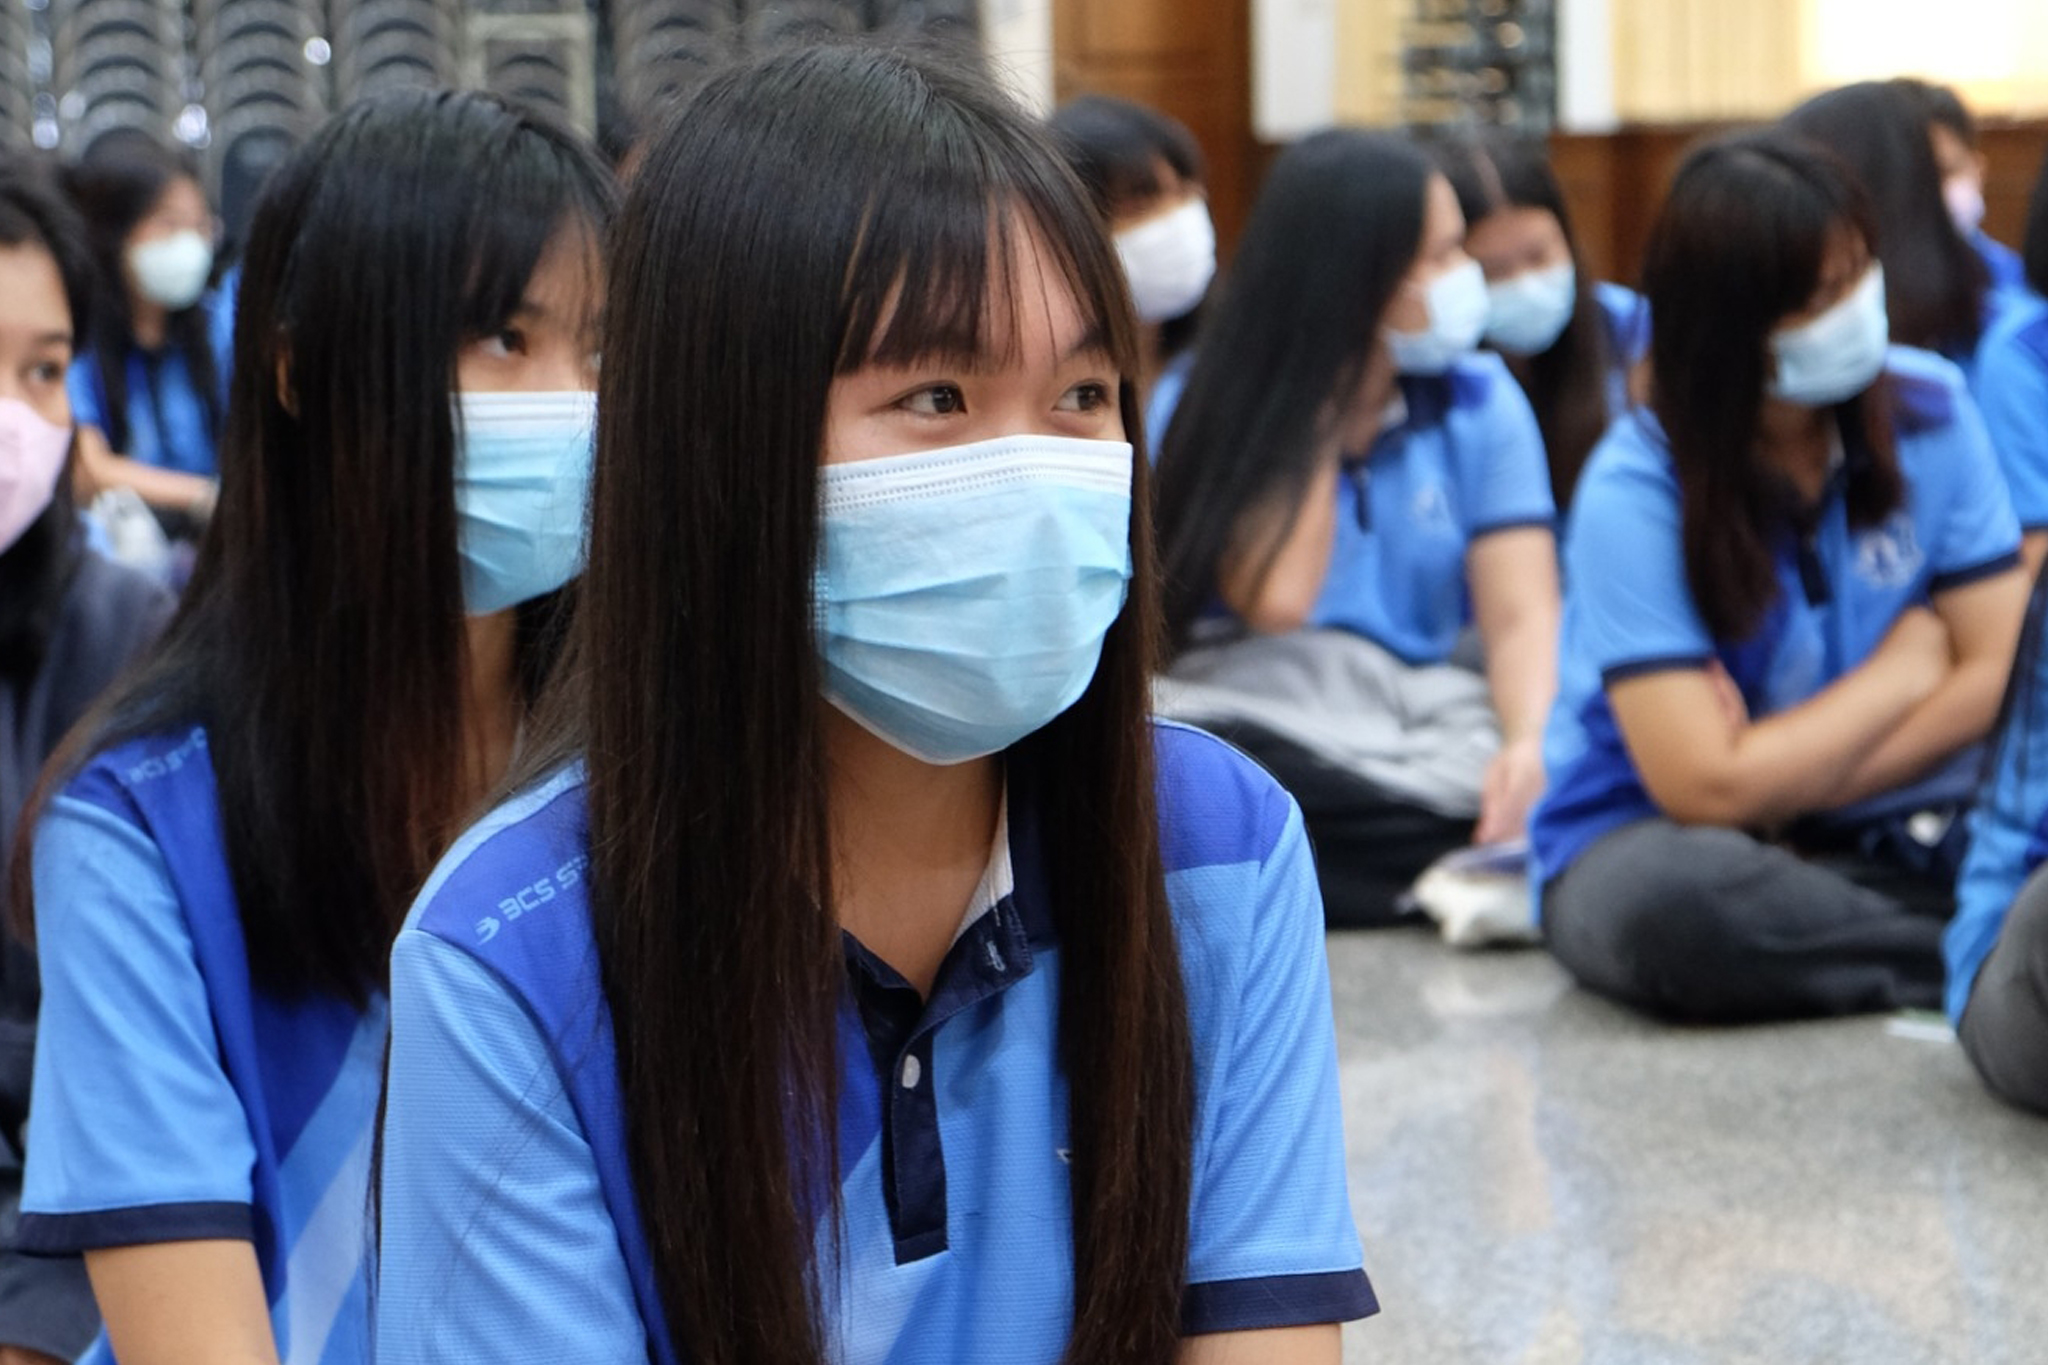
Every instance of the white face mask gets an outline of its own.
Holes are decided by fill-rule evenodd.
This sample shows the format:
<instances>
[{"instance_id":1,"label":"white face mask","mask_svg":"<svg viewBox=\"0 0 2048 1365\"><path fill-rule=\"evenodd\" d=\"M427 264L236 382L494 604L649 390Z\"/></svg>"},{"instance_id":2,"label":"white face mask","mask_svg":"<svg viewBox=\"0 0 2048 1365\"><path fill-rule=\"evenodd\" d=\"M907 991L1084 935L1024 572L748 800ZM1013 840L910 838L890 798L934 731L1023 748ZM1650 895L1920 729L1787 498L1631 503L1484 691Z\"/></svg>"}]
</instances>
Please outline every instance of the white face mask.
<instances>
[{"instance_id":1,"label":"white face mask","mask_svg":"<svg viewBox=\"0 0 2048 1365\"><path fill-rule=\"evenodd\" d=\"M1434 277L1424 289L1428 323L1423 331L1406 332L1384 327L1383 332L1396 367L1402 375L1427 376L1444 374L1455 361L1476 349L1488 319L1488 297L1483 271L1476 261L1468 260Z\"/></svg>"},{"instance_id":2,"label":"white face mask","mask_svg":"<svg viewBox=\"0 0 2048 1365\"><path fill-rule=\"evenodd\" d=\"M126 259L140 292L154 303L172 311L182 310L196 302L204 291L213 265L213 250L209 241L197 231L187 229L127 248Z\"/></svg>"},{"instance_id":3,"label":"white face mask","mask_svg":"<svg viewBox=\"0 0 2048 1365\"><path fill-rule=\"evenodd\" d=\"M1802 406L1821 407L1843 402L1868 388L1884 370L1889 337L1882 267L1873 265L1859 284L1841 300L1813 320L1798 327L1773 334L1769 340L1776 368L1768 389L1773 396Z\"/></svg>"},{"instance_id":4,"label":"white face mask","mask_svg":"<svg viewBox=\"0 0 2048 1365\"><path fill-rule=\"evenodd\" d=\"M1489 344L1509 355L1530 356L1549 350L1573 317L1577 300L1577 282L1574 264L1568 260L1556 265L1529 270L1488 286L1489 314L1484 337Z\"/></svg>"},{"instance_id":5,"label":"white face mask","mask_svg":"<svg viewBox=\"0 0 2048 1365\"><path fill-rule=\"evenodd\" d=\"M1985 205L1981 187L1973 177L1965 175L1951 178L1943 183L1943 196L1946 207L1959 232L1967 238L1975 235L1981 224L1985 213Z\"/></svg>"},{"instance_id":6,"label":"white face mask","mask_svg":"<svg viewBox=\"0 0 2048 1365\"><path fill-rule=\"evenodd\" d=\"M1141 323L1160 324L1186 314L1200 302L1216 272L1216 239L1206 202L1196 197L1176 209L1116 235L1115 241Z\"/></svg>"}]
</instances>

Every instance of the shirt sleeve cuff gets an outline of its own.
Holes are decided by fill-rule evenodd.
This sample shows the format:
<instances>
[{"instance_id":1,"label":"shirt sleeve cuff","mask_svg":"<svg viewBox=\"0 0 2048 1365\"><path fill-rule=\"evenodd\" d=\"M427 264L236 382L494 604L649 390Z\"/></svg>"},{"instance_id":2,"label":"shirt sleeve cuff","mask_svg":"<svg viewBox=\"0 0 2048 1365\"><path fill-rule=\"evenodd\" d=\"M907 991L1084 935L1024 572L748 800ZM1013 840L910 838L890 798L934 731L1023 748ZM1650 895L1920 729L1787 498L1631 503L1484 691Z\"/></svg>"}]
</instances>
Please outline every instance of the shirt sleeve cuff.
<instances>
[{"instance_id":1,"label":"shirt sleeve cuff","mask_svg":"<svg viewBox=\"0 0 2048 1365\"><path fill-rule=\"evenodd\" d=\"M1260 1330L1352 1321L1378 1313L1380 1307L1363 1269L1325 1273L1290 1275L1190 1284L1185 1291L1182 1308L1183 1336Z\"/></svg>"},{"instance_id":2,"label":"shirt sleeve cuff","mask_svg":"<svg viewBox=\"0 0 2048 1365\"><path fill-rule=\"evenodd\" d=\"M239 1202L191 1202L141 1206L71 1214L23 1213L18 1226L15 1249L31 1255L65 1255L125 1246L192 1240L254 1240L253 1207Z\"/></svg>"},{"instance_id":3,"label":"shirt sleeve cuff","mask_svg":"<svg viewBox=\"0 0 2048 1365\"><path fill-rule=\"evenodd\" d=\"M2023 563L2019 549L2015 549L1979 563L1935 574L1930 581L1929 594L1935 594L1961 587L1996 575Z\"/></svg>"},{"instance_id":4,"label":"shirt sleeve cuff","mask_svg":"<svg viewBox=\"0 0 2048 1365\"><path fill-rule=\"evenodd\" d=\"M1650 656L1609 665L1601 670L1602 683L1605 687L1630 678L1661 672L1698 670L1706 668L1713 660L1714 656L1706 653L1674 653L1665 655Z\"/></svg>"}]
</instances>

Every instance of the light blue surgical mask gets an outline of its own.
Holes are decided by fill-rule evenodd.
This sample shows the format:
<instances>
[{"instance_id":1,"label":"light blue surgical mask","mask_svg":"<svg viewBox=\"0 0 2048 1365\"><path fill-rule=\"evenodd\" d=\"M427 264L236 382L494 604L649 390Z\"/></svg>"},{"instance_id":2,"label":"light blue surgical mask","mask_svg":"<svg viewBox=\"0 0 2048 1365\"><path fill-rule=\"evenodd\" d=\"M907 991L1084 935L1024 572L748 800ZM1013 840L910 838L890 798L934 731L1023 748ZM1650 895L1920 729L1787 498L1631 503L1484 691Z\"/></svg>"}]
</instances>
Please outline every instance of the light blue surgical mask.
<instances>
[{"instance_id":1,"label":"light blue surgical mask","mask_svg":"<svg viewBox=\"0 0 2048 1365\"><path fill-rule=\"evenodd\" d=\"M822 558L815 587L827 700L892 746L931 764L951 765L1001 751L1054 719L1078 699L1094 675L1105 634L1121 610L1131 569L1128 539L1133 450L1128 443L1028 435L891 457L829 465L821 471Z\"/></svg>"},{"instance_id":2,"label":"light blue surgical mask","mask_svg":"<svg viewBox=\"0 0 2048 1365\"><path fill-rule=\"evenodd\" d=\"M1884 370L1888 343L1888 320L1882 267L1873 265L1861 282L1845 297L1807 324L1775 334L1769 339L1776 369L1769 386L1772 396L1803 406L1821 407L1843 402L1867 389Z\"/></svg>"},{"instance_id":3,"label":"light blue surgical mask","mask_svg":"<svg viewBox=\"0 0 2048 1365\"><path fill-rule=\"evenodd\" d=\"M1469 259L1433 278L1424 289L1428 323L1424 331L1404 332L1389 328L1383 329L1397 370L1402 375L1429 376L1444 374L1458 359L1476 350L1488 319L1488 297L1482 267Z\"/></svg>"},{"instance_id":4,"label":"light blue surgical mask","mask_svg":"<svg viewBox=\"0 0 2048 1365\"><path fill-rule=\"evenodd\" d=\"M1489 314L1484 336L1486 341L1500 351L1513 356L1533 356L1549 350L1572 319L1577 300L1577 279L1574 264L1568 260L1551 266L1528 270L1488 286Z\"/></svg>"},{"instance_id":5,"label":"light blue surgical mask","mask_svg":"<svg viewBox=\"0 0 2048 1365\"><path fill-rule=\"evenodd\" d=\"M492 614L559 589L582 569L584 518L593 464L596 396L588 391L464 393L455 396L458 448L455 472L455 500L466 612L472 615Z\"/></svg>"}]
</instances>

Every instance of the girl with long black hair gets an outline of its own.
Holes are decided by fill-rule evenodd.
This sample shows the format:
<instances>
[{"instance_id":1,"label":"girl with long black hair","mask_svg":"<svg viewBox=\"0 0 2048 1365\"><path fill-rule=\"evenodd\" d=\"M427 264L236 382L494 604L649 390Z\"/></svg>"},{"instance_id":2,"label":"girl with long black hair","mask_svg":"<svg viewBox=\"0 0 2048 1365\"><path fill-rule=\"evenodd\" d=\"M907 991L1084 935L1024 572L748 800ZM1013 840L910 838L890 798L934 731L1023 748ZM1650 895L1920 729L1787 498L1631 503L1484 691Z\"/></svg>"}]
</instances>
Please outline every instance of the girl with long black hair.
<instances>
[{"instance_id":1,"label":"girl with long black hair","mask_svg":"<svg viewBox=\"0 0 2048 1365\"><path fill-rule=\"evenodd\" d=\"M357 1361L368 1354L362 1214L386 1033L385 962L405 906L466 814L503 774L553 648L559 591L578 566L580 512L592 451L599 246L613 198L609 174L581 143L492 96L417 92L361 104L336 118L275 172L251 220L217 518L169 633L60 756L32 838L33 901L44 988L20 1247L83 1255L107 1328L86 1360Z\"/></svg>"},{"instance_id":2,"label":"girl with long black hair","mask_svg":"<svg viewBox=\"0 0 2048 1365\"><path fill-rule=\"evenodd\" d=\"M1301 802L1316 846L1326 908L1334 925L1389 922L1406 887L1434 858L1468 843L1515 840L1543 780L1538 738L1553 689L1558 587L1550 482L1535 414L1498 356L1476 350L1488 314L1483 272L1464 252L1465 223L1449 180L1405 137L1346 130L1310 136L1281 154L1261 192L1162 446L1159 501L1168 627L1177 656L1160 698L1171 713L1225 734L1267 765ZM1477 666L1464 655L1468 625L1484 658Z\"/></svg>"},{"instance_id":3,"label":"girl with long black hair","mask_svg":"<svg viewBox=\"0 0 2048 1365\"><path fill-rule=\"evenodd\" d=\"M1335 1364L1338 1322L1372 1310L1346 1197L1326 963L1300 816L1263 774L1208 736L1146 722L1156 605L1134 387L1135 321L1099 214L1039 125L958 65L851 46L769 56L712 78L649 143L614 240L590 541L571 671L510 799L458 843L430 881L393 953L393 1036L382 1168L378 1344L381 1363L510 1358L745 1365L826 1361L1195 1362L1235 1358Z\"/></svg>"},{"instance_id":4,"label":"girl with long black hair","mask_svg":"<svg viewBox=\"0 0 2048 1365\"><path fill-rule=\"evenodd\" d=\"M195 169L186 157L136 129L103 134L65 174L65 185L84 218L101 285L83 349L69 379L73 403L84 434L81 450L87 489L129 488L176 527L189 529L211 513L226 400L228 352L233 299L212 288L217 225Z\"/></svg>"},{"instance_id":5,"label":"girl with long black hair","mask_svg":"<svg viewBox=\"0 0 2048 1365\"><path fill-rule=\"evenodd\" d=\"M1531 402L1542 432L1554 498L1561 513L1567 512L1580 470L1611 422L1631 406L1634 376L1648 350L1649 318L1640 296L1621 285L1593 279L1579 252L1561 187L1539 142L1496 134L1445 141L1434 151L1458 197L1466 223L1466 250L1485 272L1490 303L1484 341L1503 357Z\"/></svg>"},{"instance_id":6,"label":"girl with long black hair","mask_svg":"<svg viewBox=\"0 0 2048 1365\"><path fill-rule=\"evenodd\" d=\"M1782 127L1833 152L1853 171L1870 203L1875 230L1871 248L1884 267L1892 340L1899 344L1934 351L1971 373L1982 336L2013 296L1995 287L1986 264L1953 219L1944 196L1942 176L1931 146L1924 109L1912 93L1891 81L1851 83L1813 97L1783 117Z\"/></svg>"},{"instance_id":7,"label":"girl with long black hair","mask_svg":"<svg viewBox=\"0 0 2048 1365\"><path fill-rule=\"evenodd\" d=\"M87 548L67 483L75 453L75 427L64 380L90 309L92 271L79 223L46 172L23 156L0 154L0 869L7 865L24 802L61 738L170 616L170 597L141 574L114 564ZM88 1345L99 1324L85 1276L75 1262L29 1257L11 1248L0 1253L0 1361L71 1360ZM0 933L0 1134L0 1201L10 1222L20 1194L21 1134L27 1117L38 990L35 960L14 934ZM0 878L0 910L10 900Z\"/></svg>"},{"instance_id":8,"label":"girl with long black hair","mask_svg":"<svg viewBox=\"0 0 2048 1365\"><path fill-rule=\"evenodd\" d=\"M1943 836L1970 795L2008 669L2025 596L2017 523L1984 429L1955 366L1925 352L1887 346L1886 287L1870 203L1845 166L1813 144L1777 131L1713 141L1683 163L1650 240L1643 284L1654 318L1650 403L1612 428L1582 477L1564 549L1568 582L1557 701L1545 740L1550 783L1530 826L1549 948L1583 985L1661 1016L1707 1020L1776 1018L1936 1005L1958 840Z\"/></svg>"}]
</instances>

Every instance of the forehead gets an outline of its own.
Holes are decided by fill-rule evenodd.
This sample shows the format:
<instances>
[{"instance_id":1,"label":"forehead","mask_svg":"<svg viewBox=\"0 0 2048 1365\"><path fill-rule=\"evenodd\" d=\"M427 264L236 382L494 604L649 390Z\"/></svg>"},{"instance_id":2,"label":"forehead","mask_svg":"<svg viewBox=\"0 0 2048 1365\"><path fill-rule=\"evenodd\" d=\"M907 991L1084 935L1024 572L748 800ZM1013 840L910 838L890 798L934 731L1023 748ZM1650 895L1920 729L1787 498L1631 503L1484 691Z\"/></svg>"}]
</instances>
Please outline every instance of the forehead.
<instances>
[{"instance_id":1,"label":"forehead","mask_svg":"<svg viewBox=\"0 0 2048 1365\"><path fill-rule=\"evenodd\" d=\"M46 249L32 242L0 247L0 328L40 335L50 333L69 333L74 329L69 306L55 261Z\"/></svg>"},{"instance_id":2,"label":"forehead","mask_svg":"<svg viewBox=\"0 0 2048 1365\"><path fill-rule=\"evenodd\" d=\"M523 290L522 303L539 306L553 318L582 326L593 318L600 305L603 276L601 249L595 233L586 223L572 222L557 229L548 239Z\"/></svg>"}]
</instances>

